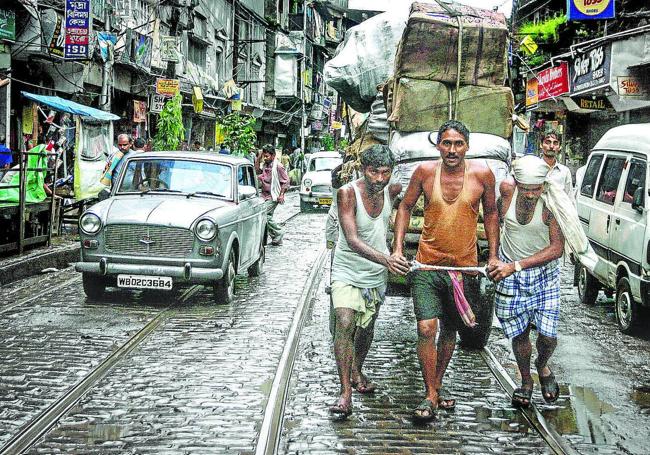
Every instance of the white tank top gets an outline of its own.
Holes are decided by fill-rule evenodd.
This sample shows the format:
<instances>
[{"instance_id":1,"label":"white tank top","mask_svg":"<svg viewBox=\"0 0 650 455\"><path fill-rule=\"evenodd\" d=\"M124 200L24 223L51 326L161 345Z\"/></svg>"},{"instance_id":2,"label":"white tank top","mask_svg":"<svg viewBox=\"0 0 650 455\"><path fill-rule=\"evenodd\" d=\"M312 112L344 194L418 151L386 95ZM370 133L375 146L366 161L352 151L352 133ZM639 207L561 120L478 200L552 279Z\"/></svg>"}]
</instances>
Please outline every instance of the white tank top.
<instances>
[{"instance_id":1,"label":"white tank top","mask_svg":"<svg viewBox=\"0 0 650 455\"><path fill-rule=\"evenodd\" d=\"M333 262L331 276L331 281L340 281L361 288L374 288L386 285L387 275L387 269L383 266L360 256L349 247L339 219L339 235ZM359 189L354 181L348 184L354 190L356 202L356 223L359 237L368 245L384 254L388 254L387 239L387 231L392 208L388 189L388 185L384 190L384 198L382 212L376 217L371 217L367 212L364 206Z\"/></svg>"},{"instance_id":2,"label":"white tank top","mask_svg":"<svg viewBox=\"0 0 650 455\"><path fill-rule=\"evenodd\" d=\"M543 211L544 205L541 197L537 202L533 216L531 220L528 224L523 225L518 222L516 216L516 202L518 194L518 190L516 188L504 219L504 224L501 234L501 248L511 261L518 261L531 256L536 253L542 250L550 245L549 229L543 220Z\"/></svg>"}]
</instances>

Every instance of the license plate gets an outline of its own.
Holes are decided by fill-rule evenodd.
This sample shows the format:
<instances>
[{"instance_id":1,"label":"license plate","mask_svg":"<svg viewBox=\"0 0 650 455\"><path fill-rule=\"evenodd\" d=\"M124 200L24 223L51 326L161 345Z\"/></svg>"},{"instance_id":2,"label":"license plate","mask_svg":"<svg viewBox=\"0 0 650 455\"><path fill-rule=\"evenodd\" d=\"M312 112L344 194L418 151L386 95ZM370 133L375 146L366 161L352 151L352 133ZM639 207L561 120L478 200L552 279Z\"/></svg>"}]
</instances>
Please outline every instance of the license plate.
<instances>
[{"instance_id":1,"label":"license plate","mask_svg":"<svg viewBox=\"0 0 650 455\"><path fill-rule=\"evenodd\" d=\"M332 198L319 198L318 201L320 205L332 205Z\"/></svg>"},{"instance_id":2,"label":"license plate","mask_svg":"<svg viewBox=\"0 0 650 455\"><path fill-rule=\"evenodd\" d=\"M129 275L119 274L117 277L117 286L124 288L152 289L167 290L172 290L172 277L151 276L143 275Z\"/></svg>"}]
</instances>

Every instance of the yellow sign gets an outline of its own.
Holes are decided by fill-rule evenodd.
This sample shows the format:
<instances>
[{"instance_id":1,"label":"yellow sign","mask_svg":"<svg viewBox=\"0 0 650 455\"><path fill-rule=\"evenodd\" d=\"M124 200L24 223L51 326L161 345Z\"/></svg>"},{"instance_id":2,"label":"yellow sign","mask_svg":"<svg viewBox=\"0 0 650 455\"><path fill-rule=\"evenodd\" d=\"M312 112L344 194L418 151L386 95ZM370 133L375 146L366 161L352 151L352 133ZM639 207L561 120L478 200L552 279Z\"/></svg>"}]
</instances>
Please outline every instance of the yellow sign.
<instances>
[{"instance_id":1,"label":"yellow sign","mask_svg":"<svg viewBox=\"0 0 650 455\"><path fill-rule=\"evenodd\" d=\"M333 121L331 125L332 129L334 130L338 130L342 128L342 122L337 121Z\"/></svg>"},{"instance_id":2,"label":"yellow sign","mask_svg":"<svg viewBox=\"0 0 650 455\"><path fill-rule=\"evenodd\" d=\"M520 49L527 54L530 55L534 54L537 50L538 46L535 41L534 41L530 35L526 35L526 36L522 41L520 44Z\"/></svg>"},{"instance_id":3,"label":"yellow sign","mask_svg":"<svg viewBox=\"0 0 650 455\"><path fill-rule=\"evenodd\" d=\"M216 122L215 127L215 143L218 144L222 144L225 140L225 130L224 126Z\"/></svg>"},{"instance_id":4,"label":"yellow sign","mask_svg":"<svg viewBox=\"0 0 650 455\"><path fill-rule=\"evenodd\" d=\"M528 79L526 86L526 107L537 105L539 101L539 86L537 78Z\"/></svg>"},{"instance_id":5,"label":"yellow sign","mask_svg":"<svg viewBox=\"0 0 650 455\"><path fill-rule=\"evenodd\" d=\"M172 97L180 92L180 81L177 79L166 79L158 78L156 81L156 93L168 97Z\"/></svg>"},{"instance_id":6,"label":"yellow sign","mask_svg":"<svg viewBox=\"0 0 650 455\"><path fill-rule=\"evenodd\" d=\"M194 111L195 113L199 113L203 111L203 98L201 88L195 85L192 89L192 103L194 107Z\"/></svg>"},{"instance_id":7,"label":"yellow sign","mask_svg":"<svg viewBox=\"0 0 650 455\"><path fill-rule=\"evenodd\" d=\"M582 13L586 15L594 16L603 13L609 6L611 0L574 0L573 2L576 8Z\"/></svg>"}]
</instances>

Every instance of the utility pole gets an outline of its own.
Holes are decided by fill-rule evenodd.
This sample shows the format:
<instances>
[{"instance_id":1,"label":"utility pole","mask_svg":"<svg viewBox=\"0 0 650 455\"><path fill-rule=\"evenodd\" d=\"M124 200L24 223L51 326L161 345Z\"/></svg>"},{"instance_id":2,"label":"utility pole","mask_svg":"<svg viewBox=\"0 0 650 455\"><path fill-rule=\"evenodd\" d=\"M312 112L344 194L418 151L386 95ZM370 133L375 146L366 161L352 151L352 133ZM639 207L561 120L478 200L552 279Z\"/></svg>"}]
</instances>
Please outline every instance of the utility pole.
<instances>
[{"instance_id":1,"label":"utility pole","mask_svg":"<svg viewBox=\"0 0 650 455\"><path fill-rule=\"evenodd\" d=\"M110 111L111 107L111 89L110 84L113 61L112 62L113 53L109 52L106 60L103 65L102 72L102 84L100 108L105 111ZM110 1L107 1L104 10L104 31L110 34L111 28L111 22L112 6Z\"/></svg>"},{"instance_id":2,"label":"utility pole","mask_svg":"<svg viewBox=\"0 0 650 455\"><path fill-rule=\"evenodd\" d=\"M301 153L305 154L305 133L306 115L305 96L306 92L305 87L306 57L306 43L307 39L306 35L307 31L307 0L303 0L303 26L302 49L302 56L300 68L300 86L301 108L300 140Z\"/></svg>"},{"instance_id":3,"label":"utility pole","mask_svg":"<svg viewBox=\"0 0 650 455\"><path fill-rule=\"evenodd\" d=\"M180 16L181 14L179 4L176 2L171 3L170 27L170 36L177 38L178 36ZM173 61L168 61L166 71L165 73L166 77L171 79L175 78L176 67L176 63Z\"/></svg>"}]
</instances>

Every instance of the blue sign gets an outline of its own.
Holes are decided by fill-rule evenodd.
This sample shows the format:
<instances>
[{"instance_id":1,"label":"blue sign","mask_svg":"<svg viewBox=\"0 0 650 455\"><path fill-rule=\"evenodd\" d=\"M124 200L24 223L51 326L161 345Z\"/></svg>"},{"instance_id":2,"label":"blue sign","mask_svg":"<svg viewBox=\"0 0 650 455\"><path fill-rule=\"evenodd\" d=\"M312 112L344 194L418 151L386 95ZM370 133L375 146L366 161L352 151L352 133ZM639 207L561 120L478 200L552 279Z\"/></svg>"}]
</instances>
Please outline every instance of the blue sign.
<instances>
[{"instance_id":1,"label":"blue sign","mask_svg":"<svg viewBox=\"0 0 650 455\"><path fill-rule=\"evenodd\" d=\"M567 18L569 21L576 20L602 20L615 18L615 0L567 0Z\"/></svg>"},{"instance_id":2,"label":"blue sign","mask_svg":"<svg viewBox=\"0 0 650 455\"><path fill-rule=\"evenodd\" d=\"M90 58L90 37L92 25L91 8L91 0L66 0L65 17L65 33L64 58L69 59L86 59Z\"/></svg>"}]
</instances>

